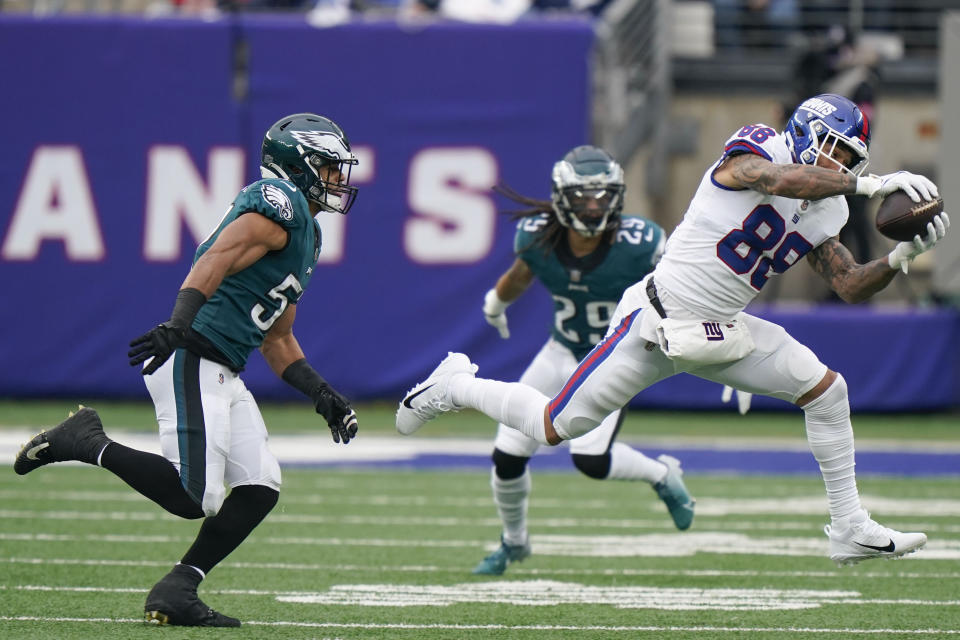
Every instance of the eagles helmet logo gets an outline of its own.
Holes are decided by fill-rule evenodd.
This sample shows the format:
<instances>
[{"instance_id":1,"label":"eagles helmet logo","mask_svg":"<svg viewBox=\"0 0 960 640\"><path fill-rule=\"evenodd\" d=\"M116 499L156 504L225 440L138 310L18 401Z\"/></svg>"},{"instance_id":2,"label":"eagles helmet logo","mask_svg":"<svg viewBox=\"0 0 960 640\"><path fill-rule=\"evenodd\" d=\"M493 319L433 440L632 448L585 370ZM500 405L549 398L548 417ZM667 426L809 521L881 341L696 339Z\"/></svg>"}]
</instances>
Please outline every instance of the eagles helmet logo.
<instances>
[{"instance_id":1,"label":"eagles helmet logo","mask_svg":"<svg viewBox=\"0 0 960 640\"><path fill-rule=\"evenodd\" d=\"M340 160L349 158L351 155L338 136L332 133L323 131L294 131L290 133L295 140L306 147L320 151L330 155Z\"/></svg>"},{"instance_id":2,"label":"eagles helmet logo","mask_svg":"<svg viewBox=\"0 0 960 640\"><path fill-rule=\"evenodd\" d=\"M293 209L291 201L285 192L275 185L269 184L264 184L261 188L262 195L265 201L274 207L282 219L290 221L293 217Z\"/></svg>"}]
</instances>

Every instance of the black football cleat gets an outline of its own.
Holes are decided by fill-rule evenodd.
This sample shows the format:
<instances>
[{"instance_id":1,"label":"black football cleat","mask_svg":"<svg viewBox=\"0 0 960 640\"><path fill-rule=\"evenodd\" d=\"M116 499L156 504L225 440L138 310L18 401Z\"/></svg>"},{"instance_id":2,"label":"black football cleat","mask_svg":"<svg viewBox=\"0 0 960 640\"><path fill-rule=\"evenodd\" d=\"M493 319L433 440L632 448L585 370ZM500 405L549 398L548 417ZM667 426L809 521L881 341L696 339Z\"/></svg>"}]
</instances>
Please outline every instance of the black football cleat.
<instances>
[{"instance_id":1,"label":"black football cleat","mask_svg":"<svg viewBox=\"0 0 960 640\"><path fill-rule=\"evenodd\" d=\"M151 589L145 604L145 621L150 624L159 625L213 627L241 627L241 622L237 619L224 615L214 610L201 601L196 593L201 578L200 574L189 566L178 565Z\"/></svg>"},{"instance_id":2,"label":"black football cleat","mask_svg":"<svg viewBox=\"0 0 960 640\"><path fill-rule=\"evenodd\" d=\"M111 442L103 430L101 420L95 410L81 406L77 412L71 412L68 418L55 427L37 435L21 448L16 457L14 469L17 474L24 475L39 467L53 462L72 461L79 461L91 464L97 464L97 458L105 446Z\"/></svg>"}]
</instances>

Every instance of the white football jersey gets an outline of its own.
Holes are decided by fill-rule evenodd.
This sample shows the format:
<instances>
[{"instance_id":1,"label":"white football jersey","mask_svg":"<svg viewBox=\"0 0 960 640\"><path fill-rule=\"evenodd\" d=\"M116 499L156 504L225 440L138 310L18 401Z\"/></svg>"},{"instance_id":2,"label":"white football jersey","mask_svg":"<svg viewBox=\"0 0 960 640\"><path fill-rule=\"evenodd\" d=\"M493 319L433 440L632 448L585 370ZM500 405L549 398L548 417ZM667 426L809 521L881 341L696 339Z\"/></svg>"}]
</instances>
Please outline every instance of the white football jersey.
<instances>
[{"instance_id":1,"label":"white football jersey","mask_svg":"<svg viewBox=\"0 0 960 640\"><path fill-rule=\"evenodd\" d=\"M793 164L785 136L767 126L760 124L744 126L726 142L723 155L705 174L681 222L667 240L665 252L654 273L656 283L666 289L674 300L694 317L715 320L731 319L758 294L769 278L784 272L815 247L837 234L847 221L848 207L844 197L838 196L812 201L769 195L748 189L731 189L713 181L714 172L722 161L730 155L746 152L756 154L778 164Z\"/></svg>"}]
</instances>

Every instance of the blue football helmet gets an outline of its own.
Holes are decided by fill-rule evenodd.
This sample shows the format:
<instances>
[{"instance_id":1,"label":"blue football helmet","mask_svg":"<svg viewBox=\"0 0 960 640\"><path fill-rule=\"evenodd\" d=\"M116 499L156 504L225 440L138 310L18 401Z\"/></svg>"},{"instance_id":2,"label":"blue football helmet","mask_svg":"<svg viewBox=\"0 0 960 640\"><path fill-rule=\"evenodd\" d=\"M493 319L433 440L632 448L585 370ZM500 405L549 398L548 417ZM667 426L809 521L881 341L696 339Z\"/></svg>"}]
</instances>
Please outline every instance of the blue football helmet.
<instances>
[{"instance_id":1,"label":"blue football helmet","mask_svg":"<svg viewBox=\"0 0 960 640\"><path fill-rule=\"evenodd\" d=\"M820 94L804 101L794 112L787 124L784 132L795 163L814 165L822 154L836 163L831 156L837 144L844 145L852 154L852 161L842 168L858 176L862 174L869 161L870 128L868 120L857 105L847 98L834 94Z\"/></svg>"},{"instance_id":2,"label":"blue football helmet","mask_svg":"<svg viewBox=\"0 0 960 640\"><path fill-rule=\"evenodd\" d=\"M551 201L559 223L586 237L594 237L611 228L618 226L623 206L623 198L625 189L623 168L605 151L591 145L577 146L567 153L562 160L555 164L552 173L552 188Z\"/></svg>"}]
</instances>

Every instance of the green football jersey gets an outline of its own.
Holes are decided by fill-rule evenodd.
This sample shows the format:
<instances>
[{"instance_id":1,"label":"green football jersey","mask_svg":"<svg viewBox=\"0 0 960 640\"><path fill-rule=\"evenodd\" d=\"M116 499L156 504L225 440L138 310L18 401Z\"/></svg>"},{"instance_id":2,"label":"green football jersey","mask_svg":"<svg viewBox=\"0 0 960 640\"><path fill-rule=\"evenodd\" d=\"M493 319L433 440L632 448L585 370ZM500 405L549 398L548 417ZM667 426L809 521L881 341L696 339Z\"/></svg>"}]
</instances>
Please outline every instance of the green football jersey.
<instances>
[{"instance_id":1,"label":"green football jersey","mask_svg":"<svg viewBox=\"0 0 960 640\"><path fill-rule=\"evenodd\" d=\"M581 360L603 337L624 290L640 280L654 268L662 252L664 237L663 229L653 221L637 216L623 216L611 244L603 243L592 254L578 258L572 255L565 234L555 249L545 253L543 247L535 244L551 219L551 213L523 219L518 224L514 247L516 253L530 268L551 294L555 302L552 337L570 349Z\"/></svg>"},{"instance_id":2,"label":"green football jersey","mask_svg":"<svg viewBox=\"0 0 960 640\"><path fill-rule=\"evenodd\" d=\"M223 229L240 215L251 211L263 215L285 229L289 236L287 245L282 249L269 252L249 267L225 278L214 293L201 308L192 325L192 329L207 339L238 369L243 368L251 351L260 347L266 333L289 305L296 304L310 280L319 255L321 240L320 228L310 211L305 197L291 182L279 179L265 179L253 183L242 189L214 232L197 248L194 263L211 247Z\"/></svg>"}]
</instances>

